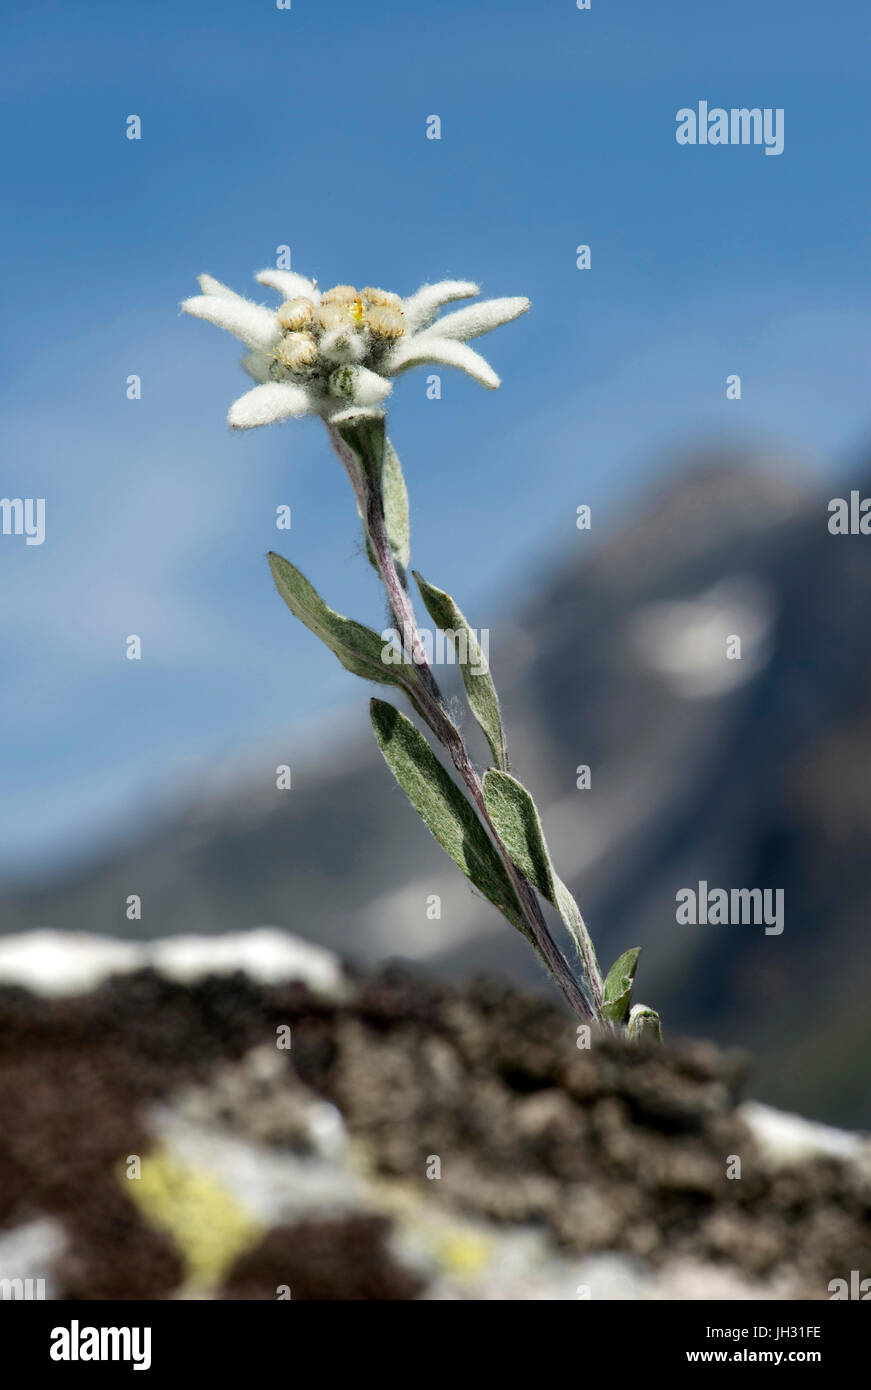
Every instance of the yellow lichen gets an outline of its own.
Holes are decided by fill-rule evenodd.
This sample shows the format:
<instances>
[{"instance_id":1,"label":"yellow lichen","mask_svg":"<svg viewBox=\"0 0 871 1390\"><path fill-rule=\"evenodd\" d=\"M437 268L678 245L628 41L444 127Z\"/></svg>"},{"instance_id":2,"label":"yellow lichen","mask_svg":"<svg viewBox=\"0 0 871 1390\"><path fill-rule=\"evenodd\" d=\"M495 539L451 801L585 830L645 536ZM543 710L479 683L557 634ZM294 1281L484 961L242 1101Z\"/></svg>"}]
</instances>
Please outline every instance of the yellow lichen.
<instances>
[{"instance_id":1,"label":"yellow lichen","mask_svg":"<svg viewBox=\"0 0 871 1390\"><path fill-rule=\"evenodd\" d=\"M455 1228L440 1235L436 1244L437 1257L444 1268L457 1275L470 1275L479 1273L487 1267L493 1255L493 1242L473 1229Z\"/></svg>"},{"instance_id":2,"label":"yellow lichen","mask_svg":"<svg viewBox=\"0 0 871 1390\"><path fill-rule=\"evenodd\" d=\"M140 1179L128 1179L124 1168L120 1172L124 1187L149 1223L170 1235L184 1260L188 1281L197 1287L208 1289L218 1286L237 1257L261 1238L262 1228L221 1184L207 1174L181 1164L167 1148L160 1147L143 1157Z\"/></svg>"}]
</instances>

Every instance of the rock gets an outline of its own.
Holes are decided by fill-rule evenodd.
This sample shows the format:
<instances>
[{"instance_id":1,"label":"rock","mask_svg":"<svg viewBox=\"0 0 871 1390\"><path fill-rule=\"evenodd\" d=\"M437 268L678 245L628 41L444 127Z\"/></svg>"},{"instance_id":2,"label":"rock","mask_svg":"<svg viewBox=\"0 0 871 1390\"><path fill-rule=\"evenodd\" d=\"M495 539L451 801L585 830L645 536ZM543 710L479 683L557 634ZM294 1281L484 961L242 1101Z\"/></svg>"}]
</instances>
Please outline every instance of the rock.
<instances>
[{"instance_id":1,"label":"rock","mask_svg":"<svg viewBox=\"0 0 871 1390\"><path fill-rule=\"evenodd\" d=\"M296 1298L546 1299L751 1297L828 1298L832 1274L871 1269L871 1189L865 1140L744 1101L738 1095L747 1060L695 1041L643 1047L596 1035L589 1050L578 1051L572 1022L558 1007L500 984L448 985L393 968L351 979L336 959L266 931L240 940L161 942L145 949L96 937L71 940L46 932L0 949L0 1278L46 1277L49 1298L231 1297Z\"/></svg>"}]
</instances>

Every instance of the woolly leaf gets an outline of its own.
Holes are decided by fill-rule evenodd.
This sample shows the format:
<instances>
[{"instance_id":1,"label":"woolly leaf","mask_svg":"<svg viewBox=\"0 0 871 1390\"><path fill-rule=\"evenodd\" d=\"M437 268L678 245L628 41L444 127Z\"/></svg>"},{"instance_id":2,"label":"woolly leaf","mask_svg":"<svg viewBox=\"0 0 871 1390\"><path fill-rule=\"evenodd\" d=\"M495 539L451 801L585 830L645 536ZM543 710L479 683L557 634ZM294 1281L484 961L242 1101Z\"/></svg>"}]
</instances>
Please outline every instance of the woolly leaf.
<instances>
[{"instance_id":1,"label":"woolly leaf","mask_svg":"<svg viewBox=\"0 0 871 1390\"><path fill-rule=\"evenodd\" d=\"M574 942L595 998L598 989L599 969L594 949L579 909L572 895L553 868L537 809L531 795L516 779L506 772L490 770L485 775L483 784L486 806L499 836L514 861L532 885L556 907Z\"/></svg>"},{"instance_id":2,"label":"woolly leaf","mask_svg":"<svg viewBox=\"0 0 871 1390\"><path fill-rule=\"evenodd\" d=\"M450 595L427 583L416 570L414 576L428 612L437 626L452 642L457 654L469 705L490 746L495 764L501 770L508 771L507 753L498 697L487 663L476 637L458 606Z\"/></svg>"},{"instance_id":3,"label":"woolly leaf","mask_svg":"<svg viewBox=\"0 0 871 1390\"><path fill-rule=\"evenodd\" d=\"M376 632L331 610L299 570L288 561L274 552L269 552L268 559L276 588L294 615L329 647L347 669L357 676L380 683L398 685L407 689L408 669L382 660L382 653L386 645Z\"/></svg>"},{"instance_id":4,"label":"woolly leaf","mask_svg":"<svg viewBox=\"0 0 871 1390\"><path fill-rule=\"evenodd\" d=\"M650 1007L639 1004L632 1007L627 1028L627 1035L630 1041L639 1041L643 1039L650 1039L658 1042L662 1041L661 1023L659 1014Z\"/></svg>"},{"instance_id":5,"label":"woolly leaf","mask_svg":"<svg viewBox=\"0 0 871 1390\"><path fill-rule=\"evenodd\" d=\"M554 902L555 893L552 868L538 813L530 795L523 786L508 774L491 770L485 774L483 785L486 805L501 840L524 875L543 896Z\"/></svg>"},{"instance_id":6,"label":"woolly leaf","mask_svg":"<svg viewBox=\"0 0 871 1390\"><path fill-rule=\"evenodd\" d=\"M436 757L426 740L411 722L390 704L373 698L371 702L371 715L374 731L383 755L395 777L431 833L477 888L520 930L527 935L520 908L502 862L472 806Z\"/></svg>"},{"instance_id":7,"label":"woolly leaf","mask_svg":"<svg viewBox=\"0 0 871 1390\"><path fill-rule=\"evenodd\" d=\"M380 491L385 449L385 416L383 411L367 410L354 413L346 413L334 420L333 427L354 455L361 468L365 482L376 491Z\"/></svg>"},{"instance_id":8,"label":"woolly leaf","mask_svg":"<svg viewBox=\"0 0 871 1390\"><path fill-rule=\"evenodd\" d=\"M605 979L603 991L604 997L604 1012L614 1023L623 1023L629 1014L631 994L641 948L628 949L614 962Z\"/></svg>"},{"instance_id":9,"label":"woolly leaf","mask_svg":"<svg viewBox=\"0 0 871 1390\"><path fill-rule=\"evenodd\" d=\"M367 493L380 499L387 534L394 560L403 583L410 560L410 537L408 496L400 462L394 448L385 434L385 418L383 412L371 411L339 417L333 427L354 455L359 465ZM366 534L366 550L370 562L377 568L375 556L368 536L366 517L362 517Z\"/></svg>"},{"instance_id":10,"label":"woolly leaf","mask_svg":"<svg viewBox=\"0 0 871 1390\"><path fill-rule=\"evenodd\" d=\"M396 564L403 581L410 562L410 533L408 496L400 461L390 440L386 438L384 448L382 478L382 489L384 512L388 537Z\"/></svg>"}]
</instances>

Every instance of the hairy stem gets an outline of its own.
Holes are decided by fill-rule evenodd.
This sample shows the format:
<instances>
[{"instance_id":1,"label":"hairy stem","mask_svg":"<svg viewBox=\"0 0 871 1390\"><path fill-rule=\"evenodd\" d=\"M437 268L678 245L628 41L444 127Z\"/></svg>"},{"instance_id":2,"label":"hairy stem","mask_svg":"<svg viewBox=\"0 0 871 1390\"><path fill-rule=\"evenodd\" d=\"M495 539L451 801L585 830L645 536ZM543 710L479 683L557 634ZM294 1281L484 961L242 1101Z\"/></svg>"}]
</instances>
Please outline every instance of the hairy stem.
<instances>
[{"instance_id":1,"label":"hairy stem","mask_svg":"<svg viewBox=\"0 0 871 1390\"><path fill-rule=\"evenodd\" d=\"M533 888L516 866L493 823L487 808L481 781L468 753L460 733L449 716L437 682L429 664L419 631L412 601L399 576L388 537L380 491L367 485L354 455L335 430L328 426L331 441L348 475L386 593L391 613L403 644L420 678L417 700L419 710L433 732L446 749L499 853L518 901L529 932L538 952L576 1016L597 1021L610 1030L610 1023L601 1012L601 983L595 970L590 982L596 1003L591 1002L550 933Z\"/></svg>"}]
</instances>

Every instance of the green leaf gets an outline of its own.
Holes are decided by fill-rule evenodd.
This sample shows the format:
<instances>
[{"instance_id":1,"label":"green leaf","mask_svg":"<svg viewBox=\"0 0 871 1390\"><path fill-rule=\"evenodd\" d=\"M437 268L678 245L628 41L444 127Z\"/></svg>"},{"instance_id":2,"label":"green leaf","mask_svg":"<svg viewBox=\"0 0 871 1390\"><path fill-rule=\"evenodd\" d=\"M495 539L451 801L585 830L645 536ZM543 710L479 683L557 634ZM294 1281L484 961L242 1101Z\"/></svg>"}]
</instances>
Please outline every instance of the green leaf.
<instances>
[{"instance_id":1,"label":"green leaf","mask_svg":"<svg viewBox=\"0 0 871 1390\"><path fill-rule=\"evenodd\" d=\"M387 532L395 562L403 580L410 562L410 531L408 495L399 459L390 440L385 439L382 476L382 489L384 512Z\"/></svg>"},{"instance_id":2,"label":"green leaf","mask_svg":"<svg viewBox=\"0 0 871 1390\"><path fill-rule=\"evenodd\" d=\"M381 411L371 410L353 414L345 413L334 421L333 427L355 456L361 468L365 482L380 493L385 450L385 414Z\"/></svg>"},{"instance_id":3,"label":"green leaf","mask_svg":"<svg viewBox=\"0 0 871 1390\"><path fill-rule=\"evenodd\" d=\"M403 584L410 559L410 536L408 496L399 458L385 433L385 417L383 412L374 411L341 416L333 427L357 459L366 490L380 500L391 550ZM361 517L364 523L367 555L373 566L377 568L375 557L368 534L365 517Z\"/></svg>"},{"instance_id":4,"label":"green leaf","mask_svg":"<svg viewBox=\"0 0 871 1390\"><path fill-rule=\"evenodd\" d=\"M604 983L604 1013L614 1022L623 1023L629 1014L631 994L641 948L628 949L616 960L609 971Z\"/></svg>"},{"instance_id":5,"label":"green leaf","mask_svg":"<svg viewBox=\"0 0 871 1390\"><path fill-rule=\"evenodd\" d=\"M630 1041L638 1041L648 1038L662 1043L661 1021L658 1013L647 1006L638 1004L632 1007L627 1028L627 1035Z\"/></svg>"},{"instance_id":6,"label":"green leaf","mask_svg":"<svg viewBox=\"0 0 871 1390\"><path fill-rule=\"evenodd\" d=\"M449 594L427 583L416 570L414 576L428 612L437 626L451 641L457 653L469 705L488 742L497 768L507 772L508 766L505 738L501 720L498 696L485 658L476 637L460 609Z\"/></svg>"},{"instance_id":7,"label":"green leaf","mask_svg":"<svg viewBox=\"0 0 871 1390\"><path fill-rule=\"evenodd\" d=\"M426 740L411 722L390 704L374 698L371 702L372 723L381 750L392 772L432 834L477 888L525 935L529 938L516 897L503 864L474 809L434 754Z\"/></svg>"},{"instance_id":8,"label":"green leaf","mask_svg":"<svg viewBox=\"0 0 871 1390\"><path fill-rule=\"evenodd\" d=\"M268 559L273 578L279 593L295 616L328 646L347 669L357 676L383 684L397 685L406 690L413 702L413 677L409 673L413 668L383 661L382 654L387 645L375 631L337 613L328 607L313 587L296 567L275 552L269 552Z\"/></svg>"},{"instance_id":9,"label":"green leaf","mask_svg":"<svg viewBox=\"0 0 871 1390\"><path fill-rule=\"evenodd\" d=\"M522 784L506 772L490 770L485 774L483 785L486 806L499 836L514 861L532 885L556 907L574 942L595 997L599 984L599 969L594 949L579 909L571 893L556 873L551 861L539 815L532 797Z\"/></svg>"},{"instance_id":10,"label":"green leaf","mask_svg":"<svg viewBox=\"0 0 871 1390\"><path fill-rule=\"evenodd\" d=\"M524 787L509 774L490 770L485 775L483 784L486 805L498 833L513 860L536 889L551 902L555 900L555 887L552 867L537 810L531 797Z\"/></svg>"}]
</instances>

